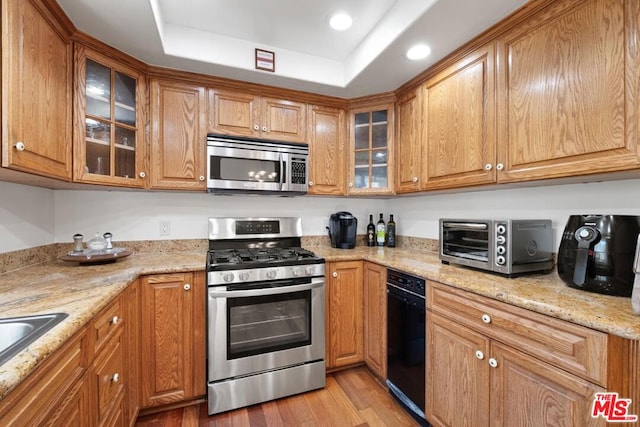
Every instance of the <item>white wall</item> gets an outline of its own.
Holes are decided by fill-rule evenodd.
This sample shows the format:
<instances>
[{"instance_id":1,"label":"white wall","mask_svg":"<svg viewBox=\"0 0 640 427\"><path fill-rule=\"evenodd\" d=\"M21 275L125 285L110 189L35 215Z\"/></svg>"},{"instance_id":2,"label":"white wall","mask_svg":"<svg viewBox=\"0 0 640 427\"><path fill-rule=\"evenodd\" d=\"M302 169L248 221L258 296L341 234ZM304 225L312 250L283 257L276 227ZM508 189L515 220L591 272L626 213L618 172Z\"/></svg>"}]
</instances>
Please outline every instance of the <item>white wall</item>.
<instances>
[{"instance_id":1,"label":"white wall","mask_svg":"<svg viewBox=\"0 0 640 427\"><path fill-rule=\"evenodd\" d=\"M369 214L377 215L384 210L386 201L381 199L328 198L320 197L234 196L217 196L199 193L139 192L115 191L67 191L57 190L55 194L55 242L71 242L73 234L82 233L87 241L97 232L103 233L109 230L113 235L115 240L204 239L207 235L207 218L216 216L302 216L303 235L319 235L326 234L325 226L331 213L343 210L353 213L359 220L359 233L365 234ZM159 220L170 220L170 236L159 236Z\"/></svg>"},{"instance_id":2,"label":"white wall","mask_svg":"<svg viewBox=\"0 0 640 427\"><path fill-rule=\"evenodd\" d=\"M397 234L438 239L438 221L440 217L502 219L502 218L525 219L531 218L552 220L554 231L554 247L558 247L565 224L570 214L619 214L640 215L640 180L621 180L604 182L579 184L470 192L450 194L436 194L412 197L397 198L388 201L387 211L394 214L397 225Z\"/></svg>"},{"instance_id":3,"label":"white wall","mask_svg":"<svg viewBox=\"0 0 640 427\"><path fill-rule=\"evenodd\" d=\"M54 243L54 191L52 190L10 183L0 182L0 253L9 252Z\"/></svg>"}]
</instances>

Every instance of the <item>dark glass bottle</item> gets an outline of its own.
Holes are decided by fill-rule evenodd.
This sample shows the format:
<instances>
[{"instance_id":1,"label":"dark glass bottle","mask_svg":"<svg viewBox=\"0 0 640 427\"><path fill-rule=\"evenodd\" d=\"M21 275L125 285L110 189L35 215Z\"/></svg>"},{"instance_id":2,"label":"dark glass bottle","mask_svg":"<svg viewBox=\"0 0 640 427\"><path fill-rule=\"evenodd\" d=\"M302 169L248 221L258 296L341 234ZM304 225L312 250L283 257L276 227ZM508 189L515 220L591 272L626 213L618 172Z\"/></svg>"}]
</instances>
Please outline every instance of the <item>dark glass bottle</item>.
<instances>
[{"instance_id":1,"label":"dark glass bottle","mask_svg":"<svg viewBox=\"0 0 640 427\"><path fill-rule=\"evenodd\" d=\"M395 247L396 245L396 224L393 217L393 214L390 214L390 219L387 225L387 246L390 247Z\"/></svg>"},{"instance_id":2,"label":"dark glass bottle","mask_svg":"<svg viewBox=\"0 0 640 427\"><path fill-rule=\"evenodd\" d=\"M367 227L367 245L371 247L376 245L376 230L375 226L373 222L373 216L374 215L370 214L369 218L369 223Z\"/></svg>"},{"instance_id":3,"label":"dark glass bottle","mask_svg":"<svg viewBox=\"0 0 640 427\"><path fill-rule=\"evenodd\" d=\"M385 223L383 219L383 215L381 212L379 220L376 225L376 240L377 246L385 246L386 230Z\"/></svg>"}]
</instances>

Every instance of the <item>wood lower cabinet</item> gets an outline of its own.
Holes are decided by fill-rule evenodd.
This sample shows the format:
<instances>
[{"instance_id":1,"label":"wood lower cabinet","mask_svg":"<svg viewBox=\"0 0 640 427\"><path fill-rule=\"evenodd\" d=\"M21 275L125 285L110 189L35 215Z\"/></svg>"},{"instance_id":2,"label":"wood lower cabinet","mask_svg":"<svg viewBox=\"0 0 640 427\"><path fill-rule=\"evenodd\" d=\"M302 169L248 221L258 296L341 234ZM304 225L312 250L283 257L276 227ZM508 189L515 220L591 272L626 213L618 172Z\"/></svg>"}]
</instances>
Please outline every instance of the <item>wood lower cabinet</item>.
<instances>
[{"instance_id":1,"label":"wood lower cabinet","mask_svg":"<svg viewBox=\"0 0 640 427\"><path fill-rule=\"evenodd\" d=\"M2 11L2 118L2 166L48 177L70 180L72 175L72 77L73 68L71 35L74 26L66 18L57 5L45 0L3 0L1 5Z\"/></svg>"},{"instance_id":2,"label":"wood lower cabinet","mask_svg":"<svg viewBox=\"0 0 640 427\"><path fill-rule=\"evenodd\" d=\"M636 42L640 28L640 2L619 0L555 1L540 13L500 37L497 42L498 72L498 159L504 166L498 177L500 182L522 181L634 169L640 166L640 147L638 123L640 92L640 60Z\"/></svg>"},{"instance_id":3,"label":"wood lower cabinet","mask_svg":"<svg viewBox=\"0 0 640 427\"><path fill-rule=\"evenodd\" d=\"M363 362L363 324L364 320L363 293L363 261L345 261L343 262L327 262L326 267L327 274L326 287L326 361L327 369L334 369Z\"/></svg>"},{"instance_id":4,"label":"wood lower cabinet","mask_svg":"<svg viewBox=\"0 0 640 427\"><path fill-rule=\"evenodd\" d=\"M190 190L206 190L206 184L206 121L207 107L204 87L168 81L153 79L150 84L151 137L150 152L150 188Z\"/></svg>"},{"instance_id":5,"label":"wood lower cabinet","mask_svg":"<svg viewBox=\"0 0 640 427\"><path fill-rule=\"evenodd\" d=\"M309 166L308 182L309 188L307 193L318 195L345 195L345 173L346 149L345 145L346 131L345 113L343 109L324 107L309 104L308 108Z\"/></svg>"},{"instance_id":6,"label":"wood lower cabinet","mask_svg":"<svg viewBox=\"0 0 640 427\"><path fill-rule=\"evenodd\" d=\"M618 362L613 360L618 353L605 334L456 289L430 282L427 293L427 375L426 379L427 417L434 426L599 426L605 424L604 418L591 418L591 409L595 393L625 389L608 373L609 366L619 369Z\"/></svg>"},{"instance_id":7,"label":"wood lower cabinet","mask_svg":"<svg viewBox=\"0 0 640 427\"><path fill-rule=\"evenodd\" d=\"M141 406L147 408L204 397L206 389L206 373L205 369L206 351L206 288L204 272L143 276L140 280L142 303L142 325Z\"/></svg>"},{"instance_id":8,"label":"wood lower cabinet","mask_svg":"<svg viewBox=\"0 0 640 427\"><path fill-rule=\"evenodd\" d=\"M132 284L130 284L124 295L126 302L126 317L127 321L124 329L126 350L125 371L127 380L126 385L126 392L124 402L124 419L130 421L126 424L131 424L135 422L139 412L141 399L140 396L140 382L141 360L142 355L141 346L141 293L139 281L137 278Z\"/></svg>"},{"instance_id":9,"label":"wood lower cabinet","mask_svg":"<svg viewBox=\"0 0 640 427\"><path fill-rule=\"evenodd\" d=\"M386 267L370 262L364 262L364 272L363 276L364 287L363 291L364 301L364 360L368 367L382 380L386 380L387 362L387 306L386 277L387 271Z\"/></svg>"},{"instance_id":10,"label":"wood lower cabinet","mask_svg":"<svg viewBox=\"0 0 640 427\"><path fill-rule=\"evenodd\" d=\"M306 134L306 105L300 102L264 97L254 93L215 89L209 89L208 93L209 113L210 118L208 131L214 133L239 136L254 137L294 142L305 142Z\"/></svg>"}]
</instances>

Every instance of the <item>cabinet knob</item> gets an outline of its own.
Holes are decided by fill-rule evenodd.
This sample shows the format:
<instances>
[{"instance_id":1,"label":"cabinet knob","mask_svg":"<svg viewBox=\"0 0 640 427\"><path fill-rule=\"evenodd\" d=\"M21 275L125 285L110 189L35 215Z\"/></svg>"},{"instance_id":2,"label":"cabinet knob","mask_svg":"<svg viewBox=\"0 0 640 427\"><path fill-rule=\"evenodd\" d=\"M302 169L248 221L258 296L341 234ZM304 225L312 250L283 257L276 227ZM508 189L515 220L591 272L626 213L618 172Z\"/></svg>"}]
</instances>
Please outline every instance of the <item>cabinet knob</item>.
<instances>
[{"instance_id":1,"label":"cabinet knob","mask_svg":"<svg viewBox=\"0 0 640 427\"><path fill-rule=\"evenodd\" d=\"M486 171L490 171L493 167L493 165L489 163L485 165L484 168Z\"/></svg>"},{"instance_id":2,"label":"cabinet knob","mask_svg":"<svg viewBox=\"0 0 640 427\"><path fill-rule=\"evenodd\" d=\"M351 188L353 187L353 183L351 182L347 185Z\"/></svg>"},{"instance_id":3,"label":"cabinet knob","mask_svg":"<svg viewBox=\"0 0 640 427\"><path fill-rule=\"evenodd\" d=\"M314 184L314 182L313 181L309 181L308 184L308 186L312 187Z\"/></svg>"},{"instance_id":4,"label":"cabinet knob","mask_svg":"<svg viewBox=\"0 0 640 427\"><path fill-rule=\"evenodd\" d=\"M418 182L418 178L419 177L415 176L412 178L412 182L416 183Z\"/></svg>"},{"instance_id":5,"label":"cabinet knob","mask_svg":"<svg viewBox=\"0 0 640 427\"><path fill-rule=\"evenodd\" d=\"M504 164L500 163L499 163L496 165L496 169L500 171L504 169Z\"/></svg>"},{"instance_id":6,"label":"cabinet knob","mask_svg":"<svg viewBox=\"0 0 640 427\"><path fill-rule=\"evenodd\" d=\"M116 383L119 382L120 378L119 373L115 373L112 377L112 382Z\"/></svg>"},{"instance_id":7,"label":"cabinet knob","mask_svg":"<svg viewBox=\"0 0 640 427\"><path fill-rule=\"evenodd\" d=\"M267 132L267 127L265 126L263 126L262 129L263 132Z\"/></svg>"},{"instance_id":8,"label":"cabinet knob","mask_svg":"<svg viewBox=\"0 0 640 427\"><path fill-rule=\"evenodd\" d=\"M204 176L200 176L199 179L201 182L205 180L205 177Z\"/></svg>"},{"instance_id":9,"label":"cabinet knob","mask_svg":"<svg viewBox=\"0 0 640 427\"><path fill-rule=\"evenodd\" d=\"M144 172L140 172L139 175L140 178L144 178L146 177L146 173Z\"/></svg>"},{"instance_id":10,"label":"cabinet knob","mask_svg":"<svg viewBox=\"0 0 640 427\"><path fill-rule=\"evenodd\" d=\"M484 359L484 355L482 351L478 350L475 353L476 358L480 360L482 360Z\"/></svg>"},{"instance_id":11,"label":"cabinet knob","mask_svg":"<svg viewBox=\"0 0 640 427\"><path fill-rule=\"evenodd\" d=\"M333 272L332 275L332 277L336 278L338 277L338 273L337 272Z\"/></svg>"},{"instance_id":12,"label":"cabinet knob","mask_svg":"<svg viewBox=\"0 0 640 427\"><path fill-rule=\"evenodd\" d=\"M493 368L497 368L498 366L498 361L496 359L492 358L490 358L489 361L489 365Z\"/></svg>"},{"instance_id":13,"label":"cabinet knob","mask_svg":"<svg viewBox=\"0 0 640 427\"><path fill-rule=\"evenodd\" d=\"M482 321L487 324L491 323L491 317L487 314L483 314L482 317Z\"/></svg>"},{"instance_id":14,"label":"cabinet knob","mask_svg":"<svg viewBox=\"0 0 640 427\"><path fill-rule=\"evenodd\" d=\"M19 141L14 146L17 151L23 151L25 150L25 146L24 143Z\"/></svg>"},{"instance_id":15,"label":"cabinet knob","mask_svg":"<svg viewBox=\"0 0 640 427\"><path fill-rule=\"evenodd\" d=\"M117 325L118 324L120 320L118 316L114 316L111 320L111 322L109 322L113 325Z\"/></svg>"},{"instance_id":16,"label":"cabinet knob","mask_svg":"<svg viewBox=\"0 0 640 427\"><path fill-rule=\"evenodd\" d=\"M254 130L257 131L259 131L259 127L256 123L254 126Z\"/></svg>"},{"instance_id":17,"label":"cabinet knob","mask_svg":"<svg viewBox=\"0 0 640 427\"><path fill-rule=\"evenodd\" d=\"M184 284L184 289L185 291L189 291L191 289L191 285L187 283L188 284Z\"/></svg>"}]
</instances>

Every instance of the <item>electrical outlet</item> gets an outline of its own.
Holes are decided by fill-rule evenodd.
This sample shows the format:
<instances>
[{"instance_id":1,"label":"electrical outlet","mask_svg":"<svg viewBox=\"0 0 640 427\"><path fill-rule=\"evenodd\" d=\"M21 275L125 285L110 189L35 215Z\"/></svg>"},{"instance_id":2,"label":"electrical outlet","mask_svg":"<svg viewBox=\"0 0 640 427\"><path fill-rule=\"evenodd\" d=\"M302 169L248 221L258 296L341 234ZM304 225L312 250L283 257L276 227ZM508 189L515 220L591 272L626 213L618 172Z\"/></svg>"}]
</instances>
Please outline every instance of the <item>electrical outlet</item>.
<instances>
[{"instance_id":1,"label":"electrical outlet","mask_svg":"<svg viewBox=\"0 0 640 427\"><path fill-rule=\"evenodd\" d=\"M159 235L162 236L169 236L170 234L170 221L168 220L160 220L159 225Z\"/></svg>"}]
</instances>

